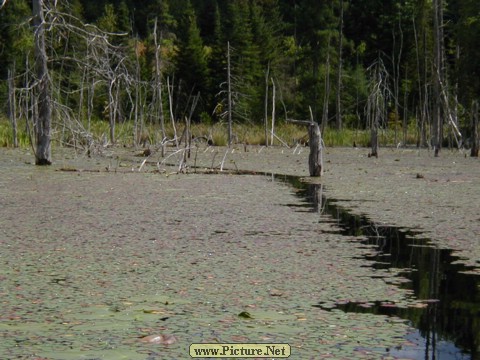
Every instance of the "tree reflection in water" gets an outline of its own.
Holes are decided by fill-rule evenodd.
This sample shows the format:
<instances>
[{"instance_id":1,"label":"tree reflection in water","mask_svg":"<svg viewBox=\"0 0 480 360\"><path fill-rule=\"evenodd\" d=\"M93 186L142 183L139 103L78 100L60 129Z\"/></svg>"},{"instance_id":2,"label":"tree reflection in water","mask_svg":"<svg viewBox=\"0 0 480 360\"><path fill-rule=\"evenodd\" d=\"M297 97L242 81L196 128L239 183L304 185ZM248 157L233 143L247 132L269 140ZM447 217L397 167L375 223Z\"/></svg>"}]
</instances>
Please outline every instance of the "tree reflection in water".
<instances>
[{"instance_id":1,"label":"tree reflection in water","mask_svg":"<svg viewBox=\"0 0 480 360\"><path fill-rule=\"evenodd\" d=\"M295 177L282 177L299 190L297 194L307 199L312 206L312 210L321 214L321 220L330 221L335 220L339 226L338 234L363 237L362 243L375 246L378 252L374 255L365 256L368 260L372 261L375 268L388 268L405 269L401 273L402 277L411 280L398 285L413 291L413 295L416 299L423 300L426 306L422 308L400 308L384 299L380 299L366 307L365 304L353 303L339 304L337 308L347 312L379 314L399 317L405 319L418 330L408 336L408 340L417 345L409 349L391 349L392 355L417 359L480 359L480 276L467 272L472 269L458 262L459 258L454 255L452 250L437 248L430 239L419 238L413 230L403 229L392 226L381 226L366 217L353 215L343 208L335 204L335 199L326 199L322 184L308 184ZM314 307L323 307L320 303Z\"/></svg>"}]
</instances>

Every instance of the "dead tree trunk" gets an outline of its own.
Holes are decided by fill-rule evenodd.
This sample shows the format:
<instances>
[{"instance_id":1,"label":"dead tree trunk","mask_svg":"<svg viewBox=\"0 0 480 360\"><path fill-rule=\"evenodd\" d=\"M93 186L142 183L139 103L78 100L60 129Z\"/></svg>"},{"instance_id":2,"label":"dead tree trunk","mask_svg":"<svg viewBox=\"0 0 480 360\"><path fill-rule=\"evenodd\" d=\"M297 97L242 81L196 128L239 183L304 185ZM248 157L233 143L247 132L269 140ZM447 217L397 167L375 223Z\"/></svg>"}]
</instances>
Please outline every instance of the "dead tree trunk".
<instances>
[{"instance_id":1,"label":"dead tree trunk","mask_svg":"<svg viewBox=\"0 0 480 360\"><path fill-rule=\"evenodd\" d=\"M342 79L342 72L343 60L342 56L343 44L343 31L344 11L344 7L343 0L340 0L340 16L339 33L338 56L338 65L336 83L336 129L341 131L342 127L342 110L341 101Z\"/></svg>"},{"instance_id":2,"label":"dead tree trunk","mask_svg":"<svg viewBox=\"0 0 480 360\"><path fill-rule=\"evenodd\" d=\"M45 44L45 24L43 12L43 0L33 0L33 15L35 31L35 64L38 87L37 91L38 97L37 101L38 111L36 112L35 123L36 147L35 151L36 165L51 165L51 118L52 114L50 92L49 80L47 63L48 61Z\"/></svg>"},{"instance_id":3,"label":"dead tree trunk","mask_svg":"<svg viewBox=\"0 0 480 360\"><path fill-rule=\"evenodd\" d=\"M323 175L323 166L322 141L320 128L317 123L312 121L308 127L309 139L310 152L309 157L309 170L310 176L314 177L318 177Z\"/></svg>"},{"instance_id":4,"label":"dead tree trunk","mask_svg":"<svg viewBox=\"0 0 480 360\"><path fill-rule=\"evenodd\" d=\"M179 146L179 142L175 123L175 116L173 107L174 105L173 101L174 101L173 97L174 87L174 80L172 80L172 85L170 86L169 78L167 76L167 85L169 101L170 116L174 133L174 140L177 150Z\"/></svg>"},{"instance_id":5,"label":"dead tree trunk","mask_svg":"<svg viewBox=\"0 0 480 360\"><path fill-rule=\"evenodd\" d=\"M322 114L321 131L325 131L326 126L328 125L329 111L330 84L330 51L329 53L330 45L330 37L329 35L328 41L327 52L325 82L325 90L323 107ZM315 95L315 99L317 99L317 95ZM316 75L315 78L317 78ZM316 110L315 113L316 115Z\"/></svg>"},{"instance_id":6,"label":"dead tree trunk","mask_svg":"<svg viewBox=\"0 0 480 360\"><path fill-rule=\"evenodd\" d=\"M378 157L378 147L379 149L378 132L383 119L385 119L386 108L386 104L388 101L390 92L388 88L386 80L388 75L382 61L380 60L370 68L371 72L371 78L369 86L370 88L370 93L368 97L366 109L367 111L367 122L371 132L371 152L368 156Z\"/></svg>"},{"instance_id":7,"label":"dead tree trunk","mask_svg":"<svg viewBox=\"0 0 480 360\"><path fill-rule=\"evenodd\" d=\"M443 6L441 0L433 0L434 20L434 49L433 88L433 97L434 95L432 127L434 155L435 157L439 156L442 145L443 133L444 115L442 109L442 100L441 96L442 88L442 83L444 83L444 49L443 26Z\"/></svg>"},{"instance_id":8,"label":"dead tree trunk","mask_svg":"<svg viewBox=\"0 0 480 360\"><path fill-rule=\"evenodd\" d=\"M478 157L479 155L480 139L479 140L478 121L479 109L478 102L474 101L472 105L472 133L471 137L472 137L471 157Z\"/></svg>"},{"instance_id":9,"label":"dead tree trunk","mask_svg":"<svg viewBox=\"0 0 480 360\"><path fill-rule=\"evenodd\" d=\"M159 19L155 18L154 31L155 58L155 89L158 94L156 99L157 103L157 109L158 113L157 116L159 117L162 135L162 144L166 137L165 125L163 109L162 88L162 76L160 68L161 64L160 57L160 47L158 43L157 34L157 23ZM164 148L162 145L162 152L164 152Z\"/></svg>"},{"instance_id":10,"label":"dead tree trunk","mask_svg":"<svg viewBox=\"0 0 480 360\"><path fill-rule=\"evenodd\" d=\"M310 149L309 160L309 170L310 176L314 177L318 177L323 175L323 145L320 128L317 122L314 121L313 111L310 106L310 115L311 117L309 125L308 123L309 145Z\"/></svg>"},{"instance_id":11,"label":"dead tree trunk","mask_svg":"<svg viewBox=\"0 0 480 360\"><path fill-rule=\"evenodd\" d=\"M15 82L14 77L15 70L8 70L8 93L9 91L8 100L8 108L9 118L12 125L12 130L13 144L15 148L18 147L17 123L16 110Z\"/></svg>"},{"instance_id":12,"label":"dead tree trunk","mask_svg":"<svg viewBox=\"0 0 480 360\"><path fill-rule=\"evenodd\" d=\"M275 113L276 89L275 83L273 79L274 78L271 78L272 84L272 105L271 132L271 140L270 144L273 145L274 138L275 122Z\"/></svg>"},{"instance_id":13,"label":"dead tree trunk","mask_svg":"<svg viewBox=\"0 0 480 360\"><path fill-rule=\"evenodd\" d=\"M379 121L378 120L378 113L377 116L373 119L373 123L371 129L371 152L369 156L378 158L378 150L379 146L378 137L378 125Z\"/></svg>"},{"instance_id":14,"label":"dead tree trunk","mask_svg":"<svg viewBox=\"0 0 480 360\"><path fill-rule=\"evenodd\" d=\"M109 87L108 97L109 96L108 110L110 129L110 142L115 145L115 135L116 111L115 107L116 107L114 92L115 81L115 77L110 80ZM114 76L113 73L112 76Z\"/></svg>"},{"instance_id":15,"label":"dead tree trunk","mask_svg":"<svg viewBox=\"0 0 480 360\"><path fill-rule=\"evenodd\" d=\"M310 176L314 177L318 177L323 175L324 168L323 165L323 141L321 135L321 131L318 123L313 120L314 118L313 113L310 107L311 120L301 120L285 119L289 122L308 126L309 144L310 149L309 160L309 170Z\"/></svg>"},{"instance_id":16,"label":"dead tree trunk","mask_svg":"<svg viewBox=\"0 0 480 360\"><path fill-rule=\"evenodd\" d=\"M190 111L188 118L186 118L185 131L185 147L184 160L186 163L186 158L190 158L191 152L192 135L191 130L191 120L201 94L200 95L200 91L196 96L193 97L192 103Z\"/></svg>"},{"instance_id":17,"label":"dead tree trunk","mask_svg":"<svg viewBox=\"0 0 480 360\"><path fill-rule=\"evenodd\" d=\"M270 71L269 62L268 64L265 77L265 90L264 111L264 124L265 146L269 147L267 146L269 145L268 138L268 103L269 83L269 75Z\"/></svg>"},{"instance_id":18,"label":"dead tree trunk","mask_svg":"<svg viewBox=\"0 0 480 360\"><path fill-rule=\"evenodd\" d=\"M232 95L231 74L231 69L230 48L230 42L227 42L227 73L228 95L228 146L230 147L232 143L232 136L233 138L232 129Z\"/></svg>"},{"instance_id":19,"label":"dead tree trunk","mask_svg":"<svg viewBox=\"0 0 480 360\"><path fill-rule=\"evenodd\" d=\"M133 139L135 150L140 142L141 135L143 128L139 123L139 109L140 99L139 101L140 93L140 86L141 80L140 71L139 54L138 43L136 39L135 42L135 92L134 115L134 120Z\"/></svg>"}]
</instances>

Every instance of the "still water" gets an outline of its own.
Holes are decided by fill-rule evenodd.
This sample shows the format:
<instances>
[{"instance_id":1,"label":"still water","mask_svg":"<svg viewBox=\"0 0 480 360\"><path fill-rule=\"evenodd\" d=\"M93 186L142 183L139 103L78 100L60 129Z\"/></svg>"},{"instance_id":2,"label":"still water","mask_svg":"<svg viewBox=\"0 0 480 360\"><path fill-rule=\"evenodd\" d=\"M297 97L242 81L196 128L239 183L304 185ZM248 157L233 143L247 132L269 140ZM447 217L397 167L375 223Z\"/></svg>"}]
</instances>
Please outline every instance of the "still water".
<instances>
[{"instance_id":1,"label":"still water","mask_svg":"<svg viewBox=\"0 0 480 360\"><path fill-rule=\"evenodd\" d=\"M407 320L416 331L408 335L407 339L413 346L408 349L391 349L390 354L396 357L424 360L433 360L456 359L469 360L480 359L480 276L468 272L472 269L460 264L451 250L437 248L433 239L419 238L418 233L412 230L390 226L380 225L367 217L353 215L343 208L334 204L336 200L324 198L322 185L301 183L297 177L280 177L299 190L298 195L307 199L313 211L320 213L320 221L336 221L339 228L338 232L343 235L362 237L365 244L375 245L377 250L376 255L368 257L375 268L389 268L404 269L400 276L409 279L400 286L412 291L414 297L425 301L429 305L424 308L399 308L384 298L368 305L355 303L340 304L336 307L346 312L356 312L396 316ZM322 303L312 305L322 309Z\"/></svg>"}]
</instances>

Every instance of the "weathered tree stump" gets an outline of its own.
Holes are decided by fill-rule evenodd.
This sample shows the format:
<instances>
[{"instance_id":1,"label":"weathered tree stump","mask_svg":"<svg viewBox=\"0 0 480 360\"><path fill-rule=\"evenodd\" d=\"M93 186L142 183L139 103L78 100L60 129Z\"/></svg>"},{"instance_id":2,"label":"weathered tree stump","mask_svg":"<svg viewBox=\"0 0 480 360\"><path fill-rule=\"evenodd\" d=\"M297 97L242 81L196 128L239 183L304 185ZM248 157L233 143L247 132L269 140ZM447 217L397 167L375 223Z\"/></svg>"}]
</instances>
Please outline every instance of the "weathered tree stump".
<instances>
[{"instance_id":1,"label":"weathered tree stump","mask_svg":"<svg viewBox=\"0 0 480 360\"><path fill-rule=\"evenodd\" d=\"M310 122L308 127L309 141L310 150L309 159L309 168L310 176L314 177L318 177L323 175L323 153L321 133L319 126L316 122Z\"/></svg>"},{"instance_id":2,"label":"weathered tree stump","mask_svg":"<svg viewBox=\"0 0 480 360\"><path fill-rule=\"evenodd\" d=\"M313 113L310 121L306 120L299 120L287 119L287 121L298 124L305 125L308 127L309 145L310 149L309 160L309 170L310 176L314 177L318 177L323 175L323 143L321 135L320 127L313 119Z\"/></svg>"}]
</instances>

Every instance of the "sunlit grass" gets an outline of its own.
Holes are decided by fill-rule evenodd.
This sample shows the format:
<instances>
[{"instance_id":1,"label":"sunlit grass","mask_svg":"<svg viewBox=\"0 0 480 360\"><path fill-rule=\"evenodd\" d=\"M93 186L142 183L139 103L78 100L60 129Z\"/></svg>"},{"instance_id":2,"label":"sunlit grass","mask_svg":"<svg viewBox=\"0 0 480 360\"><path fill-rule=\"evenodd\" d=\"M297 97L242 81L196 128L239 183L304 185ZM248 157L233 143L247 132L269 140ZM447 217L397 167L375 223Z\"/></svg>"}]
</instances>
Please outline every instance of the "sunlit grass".
<instances>
[{"instance_id":1,"label":"sunlit grass","mask_svg":"<svg viewBox=\"0 0 480 360\"><path fill-rule=\"evenodd\" d=\"M14 147L13 129L11 123L5 118L0 116L0 147ZM17 139L19 147L28 147L30 143L28 135L25 130L25 126L18 124L17 127Z\"/></svg>"},{"instance_id":2,"label":"sunlit grass","mask_svg":"<svg viewBox=\"0 0 480 360\"><path fill-rule=\"evenodd\" d=\"M115 145L133 146L135 137L141 146L156 145L161 143L163 136L159 124L146 124L137 127L136 136L133 121L115 124ZM343 129L339 131L332 128L326 128L322 135L325 146L330 147L370 147L370 130ZM291 123L279 122L275 127L273 145L278 146L291 146L308 143L308 134L306 126ZM228 127L225 122L211 124L201 123L195 123L191 125L191 132L194 137L208 141L217 146L224 146L228 144ZM262 124L249 124L234 124L232 131L232 140L234 144L266 145L265 130ZM90 133L95 141L110 142L110 127L108 121L96 120L89 124ZM11 123L4 117L0 117L0 147L13 147L13 135ZM72 137L79 136L72 133L67 129L58 127L52 130L52 140L55 145L79 144L79 141L72 141ZM395 133L393 129L381 129L379 133L380 146L395 146L404 139L401 129L397 131L397 137L395 142ZM28 135L25 130L25 126L19 126L18 133L19 147L26 147L30 146ZM173 140L175 132L172 124L168 122L165 126L166 137ZM416 143L415 129L409 129L407 136L407 143L411 145ZM177 137L183 141L184 123L177 123L175 127ZM267 131L268 144L272 145L272 136L270 127ZM88 126L84 125L83 131L87 131Z\"/></svg>"}]
</instances>

